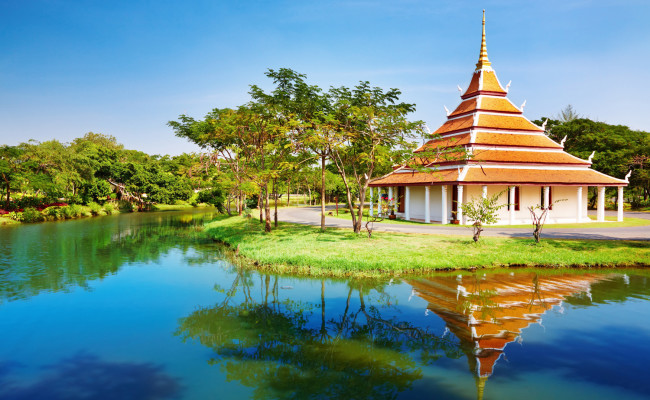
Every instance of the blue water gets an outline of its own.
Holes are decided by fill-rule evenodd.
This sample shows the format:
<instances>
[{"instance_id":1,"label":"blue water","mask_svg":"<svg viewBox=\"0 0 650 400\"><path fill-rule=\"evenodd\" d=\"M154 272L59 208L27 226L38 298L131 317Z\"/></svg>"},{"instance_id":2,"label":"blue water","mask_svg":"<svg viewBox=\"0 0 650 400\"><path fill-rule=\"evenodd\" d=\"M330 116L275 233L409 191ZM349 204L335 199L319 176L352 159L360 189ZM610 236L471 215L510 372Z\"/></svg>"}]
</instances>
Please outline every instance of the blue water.
<instances>
[{"instance_id":1,"label":"blue water","mask_svg":"<svg viewBox=\"0 0 650 400\"><path fill-rule=\"evenodd\" d=\"M650 353L650 315L648 270L610 271L499 271L491 273L446 274L391 280L333 280L271 275L232 266L216 244L202 239L198 228L213 215L204 211L134 214L0 229L0 399L267 399L337 398L538 399L641 399L650 397L650 384L644 374Z\"/></svg>"}]
</instances>

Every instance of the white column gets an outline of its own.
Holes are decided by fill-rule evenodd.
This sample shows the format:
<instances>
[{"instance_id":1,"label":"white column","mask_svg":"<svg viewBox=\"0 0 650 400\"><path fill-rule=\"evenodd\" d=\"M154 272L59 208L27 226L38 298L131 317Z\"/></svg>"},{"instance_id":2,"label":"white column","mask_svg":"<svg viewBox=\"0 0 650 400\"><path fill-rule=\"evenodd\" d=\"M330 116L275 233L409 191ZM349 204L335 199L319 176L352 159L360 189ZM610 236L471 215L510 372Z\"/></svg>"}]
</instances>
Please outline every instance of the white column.
<instances>
[{"instance_id":1,"label":"white column","mask_svg":"<svg viewBox=\"0 0 650 400\"><path fill-rule=\"evenodd\" d=\"M441 223L443 224L447 224L448 222L447 207L447 186L442 184L441 189L441 202L442 214L441 212L442 218Z\"/></svg>"},{"instance_id":2,"label":"white column","mask_svg":"<svg viewBox=\"0 0 650 400\"><path fill-rule=\"evenodd\" d=\"M373 192L374 190L371 186L369 189L369 216L373 217L372 216L374 215L373 208Z\"/></svg>"},{"instance_id":3,"label":"white column","mask_svg":"<svg viewBox=\"0 0 650 400\"><path fill-rule=\"evenodd\" d=\"M377 193L378 203L377 212L378 216L381 216L382 214L382 188L380 187L378 187L378 195Z\"/></svg>"},{"instance_id":4,"label":"white column","mask_svg":"<svg viewBox=\"0 0 650 400\"><path fill-rule=\"evenodd\" d=\"M463 222L463 214L462 210L463 198L463 185L458 185L457 188L457 219L461 222L459 222L462 226Z\"/></svg>"},{"instance_id":5,"label":"white column","mask_svg":"<svg viewBox=\"0 0 650 400\"><path fill-rule=\"evenodd\" d=\"M583 187L579 186L577 189L577 218L576 222L580 223L581 221L582 223L583 200Z\"/></svg>"},{"instance_id":6,"label":"white column","mask_svg":"<svg viewBox=\"0 0 650 400\"><path fill-rule=\"evenodd\" d=\"M389 206L393 206L394 202L392 199L393 199L393 187L389 187L388 190L388 202Z\"/></svg>"},{"instance_id":7,"label":"white column","mask_svg":"<svg viewBox=\"0 0 650 400\"><path fill-rule=\"evenodd\" d=\"M623 207L624 203L624 199L623 192L624 188L622 186L618 187L618 198L617 202L618 208L617 217L617 221L622 222L624 219Z\"/></svg>"},{"instance_id":8,"label":"white column","mask_svg":"<svg viewBox=\"0 0 650 400\"><path fill-rule=\"evenodd\" d=\"M597 188L598 192L597 203L597 221L600 222L604 222L605 220L605 187L601 187L603 186Z\"/></svg>"},{"instance_id":9,"label":"white column","mask_svg":"<svg viewBox=\"0 0 650 400\"><path fill-rule=\"evenodd\" d=\"M482 198L487 198L487 193L488 189L487 185L483 185L482 188Z\"/></svg>"},{"instance_id":10,"label":"white column","mask_svg":"<svg viewBox=\"0 0 650 400\"><path fill-rule=\"evenodd\" d=\"M430 223L430 186L425 186L425 223Z\"/></svg>"},{"instance_id":11,"label":"white column","mask_svg":"<svg viewBox=\"0 0 650 400\"><path fill-rule=\"evenodd\" d=\"M515 214L515 186L511 186L509 189L509 202L508 200L509 206L509 224L512 225L514 224Z\"/></svg>"},{"instance_id":12,"label":"white column","mask_svg":"<svg viewBox=\"0 0 650 400\"><path fill-rule=\"evenodd\" d=\"M550 197L550 187L548 186L544 186L543 189L543 203L545 204L541 205L545 208L547 208L549 207Z\"/></svg>"},{"instance_id":13,"label":"white column","mask_svg":"<svg viewBox=\"0 0 650 400\"><path fill-rule=\"evenodd\" d=\"M405 186L404 206L405 214L405 220L410 220L410 188L409 186Z\"/></svg>"}]
</instances>

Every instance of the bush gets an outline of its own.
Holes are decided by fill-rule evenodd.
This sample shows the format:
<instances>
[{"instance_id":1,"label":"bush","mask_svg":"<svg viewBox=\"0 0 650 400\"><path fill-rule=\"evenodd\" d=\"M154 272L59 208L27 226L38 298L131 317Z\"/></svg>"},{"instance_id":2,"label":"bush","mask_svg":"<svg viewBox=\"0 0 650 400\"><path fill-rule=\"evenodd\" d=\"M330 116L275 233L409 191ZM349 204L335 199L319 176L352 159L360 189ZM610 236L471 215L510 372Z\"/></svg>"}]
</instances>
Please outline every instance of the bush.
<instances>
[{"instance_id":1,"label":"bush","mask_svg":"<svg viewBox=\"0 0 650 400\"><path fill-rule=\"evenodd\" d=\"M104 211L107 215L109 215L113 214L116 210L114 203L108 202L106 203L105 203L103 207Z\"/></svg>"},{"instance_id":2,"label":"bush","mask_svg":"<svg viewBox=\"0 0 650 400\"><path fill-rule=\"evenodd\" d=\"M225 208L224 205L225 197L221 189L217 188L213 188L215 189L206 190L199 192L197 201L215 206L220 212L224 212Z\"/></svg>"},{"instance_id":3,"label":"bush","mask_svg":"<svg viewBox=\"0 0 650 400\"><path fill-rule=\"evenodd\" d=\"M102 210L102 206L95 202L90 202L88 205L89 208L92 215L98 215L100 214Z\"/></svg>"},{"instance_id":4,"label":"bush","mask_svg":"<svg viewBox=\"0 0 650 400\"><path fill-rule=\"evenodd\" d=\"M173 203L173 205L188 205L188 202L183 200L175 200Z\"/></svg>"},{"instance_id":5,"label":"bush","mask_svg":"<svg viewBox=\"0 0 650 400\"><path fill-rule=\"evenodd\" d=\"M50 206L42 211L42 212L46 217L47 220L57 220L63 218L63 216L61 212L61 208L57 206Z\"/></svg>"},{"instance_id":6,"label":"bush","mask_svg":"<svg viewBox=\"0 0 650 400\"><path fill-rule=\"evenodd\" d=\"M123 200L118 201L118 206L120 210L128 212L132 212L136 210L137 210L137 206L133 203Z\"/></svg>"},{"instance_id":7,"label":"bush","mask_svg":"<svg viewBox=\"0 0 650 400\"><path fill-rule=\"evenodd\" d=\"M61 215L66 219L76 218L82 216L83 214L83 210L81 206L77 204L71 204L69 205L61 208Z\"/></svg>"},{"instance_id":8,"label":"bush","mask_svg":"<svg viewBox=\"0 0 650 400\"><path fill-rule=\"evenodd\" d=\"M25 208L22 214L22 221L27 223L40 222L44 220L44 216L39 211L32 207Z\"/></svg>"}]
</instances>

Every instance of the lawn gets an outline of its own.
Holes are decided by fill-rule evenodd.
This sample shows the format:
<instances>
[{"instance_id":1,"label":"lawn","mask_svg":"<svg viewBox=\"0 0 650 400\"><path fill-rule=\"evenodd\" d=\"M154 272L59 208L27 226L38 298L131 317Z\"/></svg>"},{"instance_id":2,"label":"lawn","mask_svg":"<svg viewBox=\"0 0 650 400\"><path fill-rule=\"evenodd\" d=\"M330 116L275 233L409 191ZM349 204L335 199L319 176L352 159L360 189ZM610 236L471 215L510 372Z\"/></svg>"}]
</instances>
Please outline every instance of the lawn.
<instances>
[{"instance_id":1,"label":"lawn","mask_svg":"<svg viewBox=\"0 0 650 400\"><path fill-rule=\"evenodd\" d=\"M385 274L404 274L451 269L492 268L506 266L585 267L626 267L650 264L650 243L635 241L575 240L544 240L536 245L532 239L506 238L483 238L477 245L467 236L452 236L394 233L375 233L372 238L341 229L329 229L322 233L318 227L283 223L271 233L263 233L263 226L255 220L236 217L222 217L205 225L205 232L214 239L229 245L249 261L256 263L258 268L268 269L273 271L335 276L375 276Z\"/></svg>"}]
</instances>

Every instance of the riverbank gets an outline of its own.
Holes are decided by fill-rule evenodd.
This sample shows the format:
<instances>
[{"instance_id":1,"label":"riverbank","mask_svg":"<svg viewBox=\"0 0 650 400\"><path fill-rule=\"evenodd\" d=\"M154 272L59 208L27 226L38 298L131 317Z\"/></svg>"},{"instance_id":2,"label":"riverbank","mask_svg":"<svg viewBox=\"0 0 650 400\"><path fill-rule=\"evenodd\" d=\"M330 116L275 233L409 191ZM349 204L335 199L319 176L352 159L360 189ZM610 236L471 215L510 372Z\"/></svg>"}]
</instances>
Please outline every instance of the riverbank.
<instances>
[{"instance_id":1,"label":"riverbank","mask_svg":"<svg viewBox=\"0 0 650 400\"><path fill-rule=\"evenodd\" d=\"M416 234L387 232L376 232L371 239L364 234L358 235L346 229L328 229L322 233L318 227L286 223L281 223L278 228L268 234L263 232L263 225L256 220L236 216L219 218L205 225L205 232L214 240L228 244L240 256L255 264L258 269L323 276L359 276L396 275L445 270L483 268L535 266L556 268L561 267L622 267L645 266L650 264L650 243L637 241L569 240L544 239L536 245L532 239L485 237L478 244L465 236Z\"/></svg>"},{"instance_id":2,"label":"riverbank","mask_svg":"<svg viewBox=\"0 0 650 400\"><path fill-rule=\"evenodd\" d=\"M48 207L40 211L33 208L28 208L21 212L14 212L7 214L0 215L0 226L21 225L19 224L27 223L68 220L91 217L97 217L124 213L158 211L180 211L193 208L197 208L208 207L208 204L202 203L196 205L184 204L152 204L149 210L138 211L137 207L118 207L116 203L108 202L102 206L96 203L92 203L88 205L83 205L73 204L69 205Z\"/></svg>"}]
</instances>

